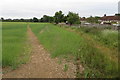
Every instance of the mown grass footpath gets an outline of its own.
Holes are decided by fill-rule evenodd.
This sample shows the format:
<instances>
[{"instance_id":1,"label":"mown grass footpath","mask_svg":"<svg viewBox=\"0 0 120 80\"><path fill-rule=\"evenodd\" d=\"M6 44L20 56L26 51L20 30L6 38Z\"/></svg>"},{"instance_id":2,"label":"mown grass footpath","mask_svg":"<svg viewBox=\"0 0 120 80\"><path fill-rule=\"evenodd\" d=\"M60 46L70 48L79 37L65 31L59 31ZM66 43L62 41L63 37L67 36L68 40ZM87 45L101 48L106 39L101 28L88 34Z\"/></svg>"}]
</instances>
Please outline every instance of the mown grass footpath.
<instances>
[{"instance_id":1,"label":"mown grass footpath","mask_svg":"<svg viewBox=\"0 0 120 80\"><path fill-rule=\"evenodd\" d=\"M28 55L27 51L26 53L27 48L26 47L27 35L26 31L27 33L27 25L26 23L18 22L3 22L2 25L2 66L4 67L11 66L14 70L17 66L18 67L19 64L25 63L27 59L26 59Z\"/></svg>"},{"instance_id":2,"label":"mown grass footpath","mask_svg":"<svg viewBox=\"0 0 120 80\"><path fill-rule=\"evenodd\" d=\"M46 23L30 23L30 26L32 30L38 38L39 39L41 44L50 52L52 57L60 57L60 56L69 58L74 61L77 62L77 60L80 60L80 63L78 64L83 64L84 68L85 66L85 71L83 73L79 73L78 72L77 77L82 77L86 78L90 77L92 78L97 77L99 78L104 77L102 78L110 77L118 77L118 63L115 61L111 60L109 56L104 54L106 54L106 53L92 44L90 43L95 43L86 39L81 35L80 35L73 31L69 31L52 24ZM73 56L73 58L72 58L68 56ZM84 35L84 30L83 33ZM91 35L90 37L92 38ZM104 41L103 42L104 44Z\"/></svg>"}]
</instances>

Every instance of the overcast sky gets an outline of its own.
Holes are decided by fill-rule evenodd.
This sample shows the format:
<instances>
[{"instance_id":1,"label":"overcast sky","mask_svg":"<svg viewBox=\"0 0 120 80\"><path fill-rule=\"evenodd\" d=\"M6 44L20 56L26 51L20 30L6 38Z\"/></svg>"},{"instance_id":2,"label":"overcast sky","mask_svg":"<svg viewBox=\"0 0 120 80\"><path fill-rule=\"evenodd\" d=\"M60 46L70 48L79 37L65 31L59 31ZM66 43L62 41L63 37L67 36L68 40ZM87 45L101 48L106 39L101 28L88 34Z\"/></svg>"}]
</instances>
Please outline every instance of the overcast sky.
<instances>
[{"instance_id":1,"label":"overcast sky","mask_svg":"<svg viewBox=\"0 0 120 80\"><path fill-rule=\"evenodd\" d=\"M54 15L56 11L62 10L64 14L66 14L70 11L74 12L79 13L79 14L81 17L86 16L84 17L93 16L103 16L104 14L111 15L115 15L113 14L118 13L118 1L120 1L120 0L0 0L0 17L9 18L30 18L34 17L41 18L44 14L47 15L52 16Z\"/></svg>"}]
</instances>

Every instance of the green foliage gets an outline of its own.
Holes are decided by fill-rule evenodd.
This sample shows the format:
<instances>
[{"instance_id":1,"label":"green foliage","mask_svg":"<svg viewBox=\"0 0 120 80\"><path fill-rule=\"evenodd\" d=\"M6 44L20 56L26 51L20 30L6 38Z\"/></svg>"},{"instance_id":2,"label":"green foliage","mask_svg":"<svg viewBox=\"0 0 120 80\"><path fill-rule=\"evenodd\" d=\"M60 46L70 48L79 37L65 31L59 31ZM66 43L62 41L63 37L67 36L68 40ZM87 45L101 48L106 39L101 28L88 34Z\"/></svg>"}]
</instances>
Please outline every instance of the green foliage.
<instances>
[{"instance_id":1,"label":"green foliage","mask_svg":"<svg viewBox=\"0 0 120 80\"><path fill-rule=\"evenodd\" d=\"M91 17L87 18L87 22L94 23L99 23L99 21L97 21L101 18L96 16L96 17L89 16Z\"/></svg>"},{"instance_id":2,"label":"green foliage","mask_svg":"<svg viewBox=\"0 0 120 80\"><path fill-rule=\"evenodd\" d=\"M35 16L33 19L33 22L39 22L39 21Z\"/></svg>"},{"instance_id":3,"label":"green foliage","mask_svg":"<svg viewBox=\"0 0 120 80\"><path fill-rule=\"evenodd\" d=\"M54 18L55 23L57 24L64 21L63 18L64 20L64 13L63 15L62 11L58 11L60 12L56 12Z\"/></svg>"},{"instance_id":4,"label":"green foliage","mask_svg":"<svg viewBox=\"0 0 120 80\"><path fill-rule=\"evenodd\" d=\"M71 25L74 24L80 24L80 22L79 15L75 13L71 12L69 12L67 16L68 23Z\"/></svg>"},{"instance_id":5,"label":"green foliage","mask_svg":"<svg viewBox=\"0 0 120 80\"><path fill-rule=\"evenodd\" d=\"M53 22L54 20L54 18L50 16L44 15L40 20L40 22Z\"/></svg>"},{"instance_id":6,"label":"green foliage","mask_svg":"<svg viewBox=\"0 0 120 80\"><path fill-rule=\"evenodd\" d=\"M68 65L66 63L64 66L64 71L66 72L68 69Z\"/></svg>"}]
</instances>

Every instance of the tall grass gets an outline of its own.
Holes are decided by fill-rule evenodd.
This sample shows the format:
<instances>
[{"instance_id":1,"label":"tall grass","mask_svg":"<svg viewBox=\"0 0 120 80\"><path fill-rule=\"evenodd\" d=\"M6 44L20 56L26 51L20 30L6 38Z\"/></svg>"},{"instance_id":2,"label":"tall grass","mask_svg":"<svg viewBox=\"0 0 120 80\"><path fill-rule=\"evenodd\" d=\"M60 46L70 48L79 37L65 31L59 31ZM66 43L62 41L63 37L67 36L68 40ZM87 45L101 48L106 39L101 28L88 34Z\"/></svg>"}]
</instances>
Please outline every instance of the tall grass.
<instances>
[{"instance_id":1,"label":"tall grass","mask_svg":"<svg viewBox=\"0 0 120 80\"><path fill-rule=\"evenodd\" d=\"M3 22L2 25L3 23L2 30L2 63L3 67L8 66L12 66L14 68L20 64L20 60L19 62L20 56L24 53L24 49L27 35L26 34L27 28L27 24L25 23L7 22Z\"/></svg>"},{"instance_id":2,"label":"tall grass","mask_svg":"<svg viewBox=\"0 0 120 80\"><path fill-rule=\"evenodd\" d=\"M91 27L82 27L79 29L77 29L84 32L88 34L93 38L98 41L99 41L108 47L117 49L118 47L118 31L101 28Z\"/></svg>"},{"instance_id":3,"label":"tall grass","mask_svg":"<svg viewBox=\"0 0 120 80\"><path fill-rule=\"evenodd\" d=\"M88 43L89 41L85 39L81 36L77 34L74 32L70 32L66 30L62 29L64 28L59 28L58 26L50 24L42 24L40 23L36 24L32 24L31 22L30 26L32 29L32 30L38 38L41 44L43 44L46 49L50 52L52 57L66 56L70 56L70 55L74 57L74 60L80 60L82 64L83 64L85 68L85 71L83 75L85 78L87 73L87 77L116 77L118 73L118 64L115 62L111 60L110 60L109 56L103 55L106 53L104 53L97 48L91 44ZM79 77L81 76L80 74Z\"/></svg>"},{"instance_id":4,"label":"tall grass","mask_svg":"<svg viewBox=\"0 0 120 80\"><path fill-rule=\"evenodd\" d=\"M0 22L0 69L2 66L2 22Z\"/></svg>"},{"instance_id":5,"label":"tall grass","mask_svg":"<svg viewBox=\"0 0 120 80\"><path fill-rule=\"evenodd\" d=\"M34 32L40 41L40 43L42 43L46 49L48 49L52 54L51 53L52 57L60 56L64 54L65 55L69 54L67 55L75 54L77 53L80 47L80 44L83 39L74 33L69 32L58 27L54 25L50 24L30 24L31 27L33 32Z\"/></svg>"}]
</instances>

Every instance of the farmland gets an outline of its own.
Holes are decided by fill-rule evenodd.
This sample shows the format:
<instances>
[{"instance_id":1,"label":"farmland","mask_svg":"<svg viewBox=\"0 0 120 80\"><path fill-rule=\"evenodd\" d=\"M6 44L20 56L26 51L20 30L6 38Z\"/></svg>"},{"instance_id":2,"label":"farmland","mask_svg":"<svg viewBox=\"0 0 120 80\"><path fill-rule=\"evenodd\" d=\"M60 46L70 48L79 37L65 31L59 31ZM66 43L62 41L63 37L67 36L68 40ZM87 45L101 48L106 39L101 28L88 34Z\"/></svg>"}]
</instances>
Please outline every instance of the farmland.
<instances>
[{"instance_id":1,"label":"farmland","mask_svg":"<svg viewBox=\"0 0 120 80\"><path fill-rule=\"evenodd\" d=\"M2 23L0 21L0 69L2 65Z\"/></svg>"},{"instance_id":2,"label":"farmland","mask_svg":"<svg viewBox=\"0 0 120 80\"><path fill-rule=\"evenodd\" d=\"M88 28L82 27L78 29L79 28L73 28L64 26L62 27L57 26L59 25L55 25L48 23L29 23L29 27L30 27L32 31L38 39L40 44L42 44L46 50L50 53L51 58L56 58L64 59L69 62L70 61L71 61L76 65L80 65L81 63L84 68L85 68L83 72L81 74L78 70L78 72L76 75L76 77L92 78L101 77L117 77L118 73L118 65L117 61L118 57L117 55L118 45L118 33L119 32L106 29ZM27 32L27 28L28 24L26 23L6 23L6 21L3 25L2 29L3 31L2 33L3 47L2 51L3 49L2 57L3 67L10 66L12 66L12 68L16 68L18 65L26 62L28 58L29 53L27 51L26 53ZM70 68L68 67L66 65L66 68ZM27 57L22 57L22 56L26 56ZM21 57L22 59L22 60L20 59Z\"/></svg>"},{"instance_id":3,"label":"farmland","mask_svg":"<svg viewBox=\"0 0 120 80\"><path fill-rule=\"evenodd\" d=\"M92 41L87 40L84 36L80 35L75 32L68 30L70 31L67 31L62 28L60 28L54 25L50 24L41 24L41 27L39 27L39 24L30 24L31 27L33 31L36 35L40 41L48 51L50 51L52 57L58 57L62 56L66 58L70 58L67 56L74 56L73 60L81 60L81 64L82 62L84 66L87 66L87 68L84 74L88 74L87 77L92 77L93 74L93 77L99 77L101 76L106 77L110 77L114 76L115 77L117 73L118 69L118 65L117 61L118 56L117 55L117 45L118 41L117 40L118 36L117 31L115 32L109 31L110 30L104 31L102 32L104 33L103 35L101 33L100 38L101 39L100 41L92 37L92 36L96 36L100 37L95 33L97 33L96 29L90 29L93 30L93 33L92 32L87 34L84 32L83 28L77 29L80 33L81 31L83 35L84 34L91 36L89 37L95 39ZM110 51L108 52L100 48L97 48L97 46L94 46L93 43L97 44L95 43L104 44L103 46L98 46L101 47L106 48L106 47L106 45L112 47L112 51L114 47L115 48L115 52L113 52L114 54L110 53L111 50L107 48ZM104 37L104 36L108 32L107 38ZM116 60L111 60L111 58L115 59ZM113 37L113 39L109 39L112 37ZM117 56L117 57L114 57L114 55ZM81 76L79 73L78 76ZM95 34L93 35L89 35L91 34ZM89 29L88 31L90 31ZM105 44L106 43L108 44ZM101 51L102 50L104 51Z\"/></svg>"},{"instance_id":4,"label":"farmland","mask_svg":"<svg viewBox=\"0 0 120 80\"><path fill-rule=\"evenodd\" d=\"M25 50L24 50L26 46L25 43L26 45L27 37L26 33L27 29L27 24L25 23L12 23L6 22L8 23L3 23L2 32L2 44L3 42L2 47L2 52L3 50L2 55L2 63L3 67L7 66L11 66L13 69L17 67L17 66L24 61L20 60L22 57L22 56L26 55L24 54L25 52Z\"/></svg>"}]
</instances>

